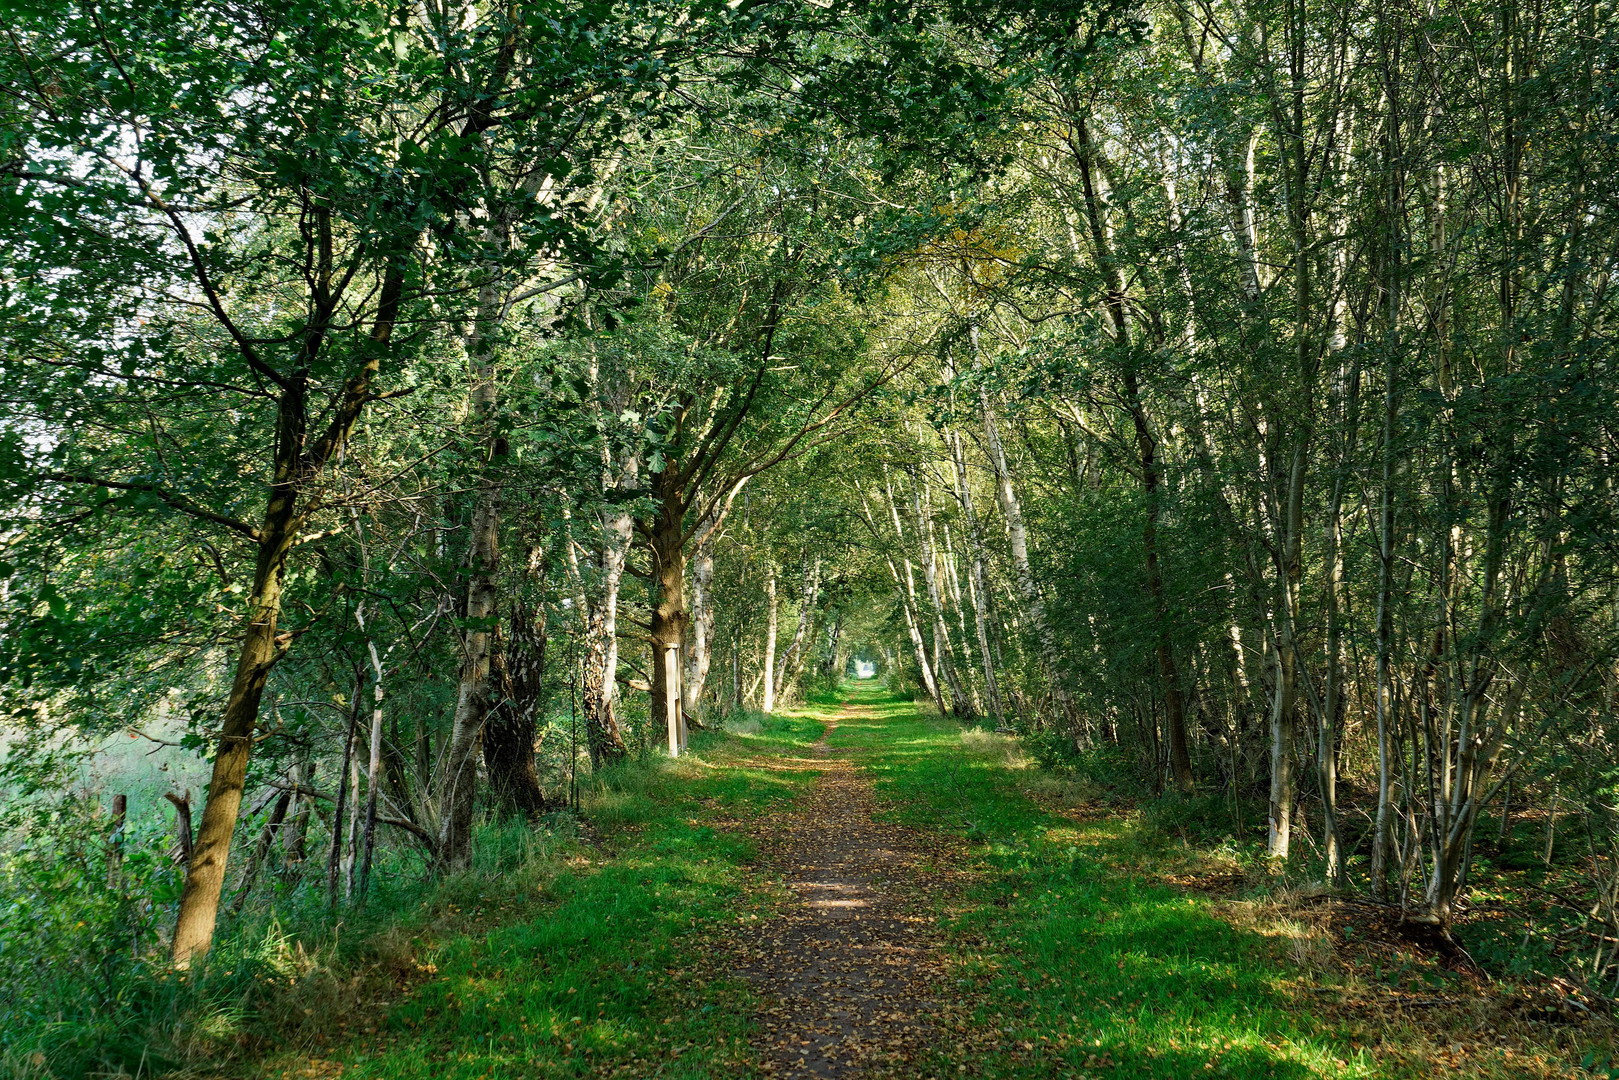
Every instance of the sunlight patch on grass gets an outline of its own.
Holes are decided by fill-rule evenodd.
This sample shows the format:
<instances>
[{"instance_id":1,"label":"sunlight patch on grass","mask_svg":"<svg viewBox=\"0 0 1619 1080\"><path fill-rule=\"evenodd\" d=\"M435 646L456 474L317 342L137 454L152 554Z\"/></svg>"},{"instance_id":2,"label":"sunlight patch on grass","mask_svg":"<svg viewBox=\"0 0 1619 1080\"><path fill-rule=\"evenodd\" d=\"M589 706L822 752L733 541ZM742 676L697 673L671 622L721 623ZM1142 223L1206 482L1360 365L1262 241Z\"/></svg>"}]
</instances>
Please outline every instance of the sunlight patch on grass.
<instances>
[{"instance_id":1,"label":"sunlight patch on grass","mask_svg":"<svg viewBox=\"0 0 1619 1080\"><path fill-rule=\"evenodd\" d=\"M1002 768L1020 770L1029 768L1035 763L1024 753L1020 740L979 726L963 729L960 735L962 746L970 754L987 760Z\"/></svg>"}]
</instances>

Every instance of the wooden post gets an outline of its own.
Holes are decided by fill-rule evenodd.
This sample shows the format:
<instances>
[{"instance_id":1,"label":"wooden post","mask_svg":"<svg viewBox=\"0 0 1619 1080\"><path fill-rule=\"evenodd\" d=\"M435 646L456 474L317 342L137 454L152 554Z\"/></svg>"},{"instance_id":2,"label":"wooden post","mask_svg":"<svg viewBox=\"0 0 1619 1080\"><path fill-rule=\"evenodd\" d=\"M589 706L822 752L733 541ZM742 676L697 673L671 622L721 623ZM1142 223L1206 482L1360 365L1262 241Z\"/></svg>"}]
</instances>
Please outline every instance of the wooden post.
<instances>
[{"instance_id":1,"label":"wooden post","mask_svg":"<svg viewBox=\"0 0 1619 1080\"><path fill-rule=\"evenodd\" d=\"M107 882L109 888L115 889L119 886L124 838L124 829L127 817L127 794L114 794L112 802L112 826L108 837Z\"/></svg>"},{"instance_id":2,"label":"wooden post","mask_svg":"<svg viewBox=\"0 0 1619 1080\"><path fill-rule=\"evenodd\" d=\"M193 831L191 819L190 792L188 788L181 797L168 792L163 796L173 804L176 810L176 825L178 837L179 863L189 865L193 851Z\"/></svg>"},{"instance_id":3,"label":"wooden post","mask_svg":"<svg viewBox=\"0 0 1619 1080\"><path fill-rule=\"evenodd\" d=\"M679 757L683 745L680 684L680 651L678 643L669 643L664 649L665 700L669 756Z\"/></svg>"}]
</instances>

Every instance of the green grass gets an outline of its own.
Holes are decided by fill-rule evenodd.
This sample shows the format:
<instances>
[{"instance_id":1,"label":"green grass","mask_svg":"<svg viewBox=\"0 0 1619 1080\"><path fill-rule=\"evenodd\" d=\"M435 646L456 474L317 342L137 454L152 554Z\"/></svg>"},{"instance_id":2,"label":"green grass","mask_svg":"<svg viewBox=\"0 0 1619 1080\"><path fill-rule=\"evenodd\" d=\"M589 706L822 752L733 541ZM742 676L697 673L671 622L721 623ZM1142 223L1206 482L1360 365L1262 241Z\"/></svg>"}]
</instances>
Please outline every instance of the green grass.
<instances>
[{"instance_id":1,"label":"green grass","mask_svg":"<svg viewBox=\"0 0 1619 1080\"><path fill-rule=\"evenodd\" d=\"M772 899L745 881L749 844L704 820L762 814L797 795L808 778L803 773L747 768L741 758L818 739L822 724L801 715L770 718L750 737L699 733L688 756L675 763L655 758L620 768L587 793L585 831L593 842L563 845L533 860L517 860L508 875L473 874L441 885L428 905L392 931L394 944L373 949L375 964L397 968L403 988L378 1017L341 1030L323 1015L318 990L288 994L282 1005L300 1046L269 1056L262 1071L299 1075L312 1057L353 1077L417 1078L642 1076L707 1077L751 1072L747 1038L752 1011L750 991L719 962L713 944L740 920L759 913Z\"/></svg>"},{"instance_id":2,"label":"green grass","mask_svg":"<svg viewBox=\"0 0 1619 1080\"><path fill-rule=\"evenodd\" d=\"M1409 1048L1388 1045L1401 1028L1375 1016L1366 1024L1323 1018L1312 1009L1312 996L1337 997L1338 978L1292 962L1303 928L1277 917L1250 931L1216 915L1214 899L1161 884L1155 871L1187 854L1138 815L1060 813L1060 785L1020 756L1015 743L982 731L965 733L958 723L921 718L914 707L868 690L852 695L872 718L843 720L831 745L858 750L893 820L961 838L972 875L967 894L944 902L959 1008L947 1014L962 1044L938 1053L937 1073L991 1077L1100 1076L1119 1078L1235 1077L1239 1078L1412 1077L1434 1075L1429 1040L1413 1035ZM1538 1066L1522 1073L1505 1061L1468 1060L1464 1075L1541 1075Z\"/></svg>"},{"instance_id":3,"label":"green grass","mask_svg":"<svg viewBox=\"0 0 1619 1080\"><path fill-rule=\"evenodd\" d=\"M1280 958L1271 940L1242 932L1217 919L1197 900L1145 882L1124 869L1119 857L1130 841L1119 821L1079 826L1033 802L1001 757L965 748L959 724L921 720L912 708L861 694L856 699L877 709L876 719L845 721L832 738L833 746L859 748L895 819L914 826L947 830L973 842L982 869L967 899L970 908L949 926L957 954L958 990L971 1001L968 1024L998 1031L1004 1037L978 1049L968 1071L985 1077L1048 1076L1059 1061L1072 1071L1105 1071L1109 1077L1296 1077L1373 1075L1349 1048L1323 1036L1276 979Z\"/></svg>"},{"instance_id":4,"label":"green grass","mask_svg":"<svg viewBox=\"0 0 1619 1080\"><path fill-rule=\"evenodd\" d=\"M1164 885L1161 873L1187 854L1142 815L1064 813L1065 783L1031 766L1012 740L920 715L916 707L866 683L820 697L801 710L702 735L682 761L651 759L617 771L589 795L584 840L555 844L533 857L512 856L509 874L476 874L440 886L430 903L395 927L398 982L386 991L375 1031L337 1031L314 1010L300 1045L263 1062L269 1074L324 1075L333 1064L352 1077L745 1077L759 1075L749 1045L757 1002L732 970L723 945L767 915L780 896L748 869L749 845L717 824L770 813L801 795L812 773L766 768L772 752L802 753L845 696L864 709L859 716L842 715L831 745L849 750L874 780L891 820L938 834L970 884L955 894L933 892L951 965L935 1052L902 1075L949 1077L1249 1078L1267 1080L1339 1077L1396 1078L1434 1075L1433 1046L1404 1048L1389 1019L1324 1016L1311 1002L1339 992L1332 975L1295 963L1298 938L1275 912L1247 928L1216 910L1220 901ZM1455 1075L1548 1075L1546 1068L1470 1058ZM372 949L377 967L387 967L385 945Z\"/></svg>"}]
</instances>

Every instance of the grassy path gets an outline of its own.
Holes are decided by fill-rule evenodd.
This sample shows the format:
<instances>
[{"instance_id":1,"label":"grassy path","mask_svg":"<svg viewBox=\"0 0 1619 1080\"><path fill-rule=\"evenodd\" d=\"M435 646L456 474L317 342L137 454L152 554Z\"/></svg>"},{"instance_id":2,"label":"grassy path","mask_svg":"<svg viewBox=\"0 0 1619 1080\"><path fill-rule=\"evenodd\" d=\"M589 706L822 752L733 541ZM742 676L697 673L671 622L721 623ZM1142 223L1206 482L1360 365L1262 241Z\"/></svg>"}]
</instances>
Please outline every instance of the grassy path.
<instances>
[{"instance_id":1,"label":"grassy path","mask_svg":"<svg viewBox=\"0 0 1619 1080\"><path fill-rule=\"evenodd\" d=\"M774 1080L829 1080L877 1071L910 1069L938 1039L937 1004L943 972L939 935L924 902L931 852L929 834L880 819L870 780L849 751L836 752L828 745L841 723L861 722L874 716L869 705L845 706L801 763L816 776L810 789L789 808L747 824L746 831L760 849L760 865L787 882L791 898L774 917L737 936L742 973L759 993L762 1025L753 1035L762 1070Z\"/></svg>"},{"instance_id":2,"label":"grassy path","mask_svg":"<svg viewBox=\"0 0 1619 1080\"><path fill-rule=\"evenodd\" d=\"M1132 871L1130 838L1119 819L1061 812L1028 792L1014 746L990 737L965 746L958 726L922 721L913 710L890 706L885 716L841 726L835 744L863 750L893 820L952 833L971 847L974 873L964 892L948 902L948 935L953 950L951 1032L938 1071L997 1077L1088 1075L1127 1078L1241 1077L1287 1078L1383 1075L1346 1038L1321 1035L1297 989L1289 986L1284 944L1260 934L1241 932L1213 915L1206 901L1150 882Z\"/></svg>"},{"instance_id":3,"label":"grassy path","mask_svg":"<svg viewBox=\"0 0 1619 1080\"><path fill-rule=\"evenodd\" d=\"M370 950L363 979L324 1002L314 977L288 988L288 1012L310 1017L253 1075L399 1078L604 1077L736 1078L784 1075L934 1077L1260 1078L1572 1075L1551 1062L1478 1040L1445 1047L1383 1015L1365 1024L1343 1002L1353 989L1302 972L1286 921L1241 925L1217 899L1163 883L1174 853L1154 848L1125 817L1066 804L1062 785L1027 767L1011 741L920 717L915 707L858 684L847 708L829 704L796 710L747 735L704 734L680 762L653 760L619 774L589 798L585 836L514 860L507 875L466 879ZM838 922L864 904L866 923Z\"/></svg>"}]
</instances>

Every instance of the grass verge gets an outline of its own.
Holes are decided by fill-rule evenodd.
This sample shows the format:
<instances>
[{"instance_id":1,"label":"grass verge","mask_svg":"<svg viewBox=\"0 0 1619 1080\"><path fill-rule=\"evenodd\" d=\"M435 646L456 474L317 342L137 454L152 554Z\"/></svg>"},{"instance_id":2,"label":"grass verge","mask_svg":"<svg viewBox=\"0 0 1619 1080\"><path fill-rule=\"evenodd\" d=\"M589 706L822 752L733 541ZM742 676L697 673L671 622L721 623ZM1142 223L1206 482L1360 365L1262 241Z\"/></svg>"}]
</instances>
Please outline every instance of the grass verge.
<instances>
[{"instance_id":1,"label":"grass verge","mask_svg":"<svg viewBox=\"0 0 1619 1080\"><path fill-rule=\"evenodd\" d=\"M1550 1024L1534 1029L1509 1021L1512 988L1482 985L1410 949L1386 942L1376 972L1339 963L1335 923L1290 898L1206 888L1210 881L1245 881L1236 851L1195 848L1141 813L1123 814L1095 805L1083 790L1033 765L1010 738L919 715L914 707L866 690L854 696L865 715L841 721L832 746L857 751L896 822L951 833L963 841L967 887L942 901L958 1002L943 1011L948 1038L933 1065L939 1076L1160 1078L1229 1077L1298 1080L1305 1078L1538 1077L1590 1076L1577 1063L1611 1043L1612 1027Z\"/></svg>"},{"instance_id":2,"label":"grass verge","mask_svg":"<svg viewBox=\"0 0 1619 1080\"><path fill-rule=\"evenodd\" d=\"M493 1078L643 1076L682 1078L748 1075L754 1071L747 1039L752 1012L750 991L722 960L727 929L771 905L772 896L747 887L748 843L709 822L765 813L800 793L806 776L758 766L759 759L817 738L822 725L804 714L765 718L749 736L699 732L688 755L675 762L655 757L610 772L586 794L580 836L528 859L515 859L506 874L475 874L442 883L425 905L374 937L349 966L290 978L271 1017L282 1045L244 1073L262 1077Z\"/></svg>"},{"instance_id":3,"label":"grass verge","mask_svg":"<svg viewBox=\"0 0 1619 1080\"><path fill-rule=\"evenodd\" d=\"M906 1066L905 1077L1252 1078L1562 1077L1603 1075L1577 1066L1613 1050L1610 1024L1516 1020L1502 1012L1513 990L1448 970L1398 941L1345 941L1356 925L1265 885L1239 850L1194 843L1162 806L1124 812L1098 803L1091 791L1032 764L1014 739L920 715L915 705L862 685L785 714L743 717L724 731L701 733L684 759L649 758L610 772L587 791L584 820L536 832L516 826L485 835L477 871L415 891L384 892L399 908L371 911L339 932L340 943L308 952L273 922L263 930L262 962L241 968L243 1010L199 1024L190 1046L217 1052L196 1075L411 1078L624 1077L721 1078L759 1075L750 1045L756 1001L735 970L731 948L782 899L749 865L753 853L734 825L784 807L815 775L775 758L800 755L837 715L832 747L855 753L894 820L938 835L937 888L922 888L916 902L938 905L950 964L933 1055ZM844 697L862 708L841 714Z\"/></svg>"}]
</instances>

